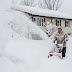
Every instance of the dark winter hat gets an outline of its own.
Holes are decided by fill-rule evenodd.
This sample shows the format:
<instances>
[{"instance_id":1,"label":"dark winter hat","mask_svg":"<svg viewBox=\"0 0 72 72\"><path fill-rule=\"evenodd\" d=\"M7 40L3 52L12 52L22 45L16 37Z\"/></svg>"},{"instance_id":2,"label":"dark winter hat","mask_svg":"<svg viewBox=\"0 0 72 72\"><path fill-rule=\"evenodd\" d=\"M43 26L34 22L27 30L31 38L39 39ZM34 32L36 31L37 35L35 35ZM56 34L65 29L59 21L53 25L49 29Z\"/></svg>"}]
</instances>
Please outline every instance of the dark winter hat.
<instances>
[{"instance_id":1,"label":"dark winter hat","mask_svg":"<svg viewBox=\"0 0 72 72\"><path fill-rule=\"evenodd\" d=\"M62 30L62 28L60 27L58 27L58 30Z\"/></svg>"}]
</instances>

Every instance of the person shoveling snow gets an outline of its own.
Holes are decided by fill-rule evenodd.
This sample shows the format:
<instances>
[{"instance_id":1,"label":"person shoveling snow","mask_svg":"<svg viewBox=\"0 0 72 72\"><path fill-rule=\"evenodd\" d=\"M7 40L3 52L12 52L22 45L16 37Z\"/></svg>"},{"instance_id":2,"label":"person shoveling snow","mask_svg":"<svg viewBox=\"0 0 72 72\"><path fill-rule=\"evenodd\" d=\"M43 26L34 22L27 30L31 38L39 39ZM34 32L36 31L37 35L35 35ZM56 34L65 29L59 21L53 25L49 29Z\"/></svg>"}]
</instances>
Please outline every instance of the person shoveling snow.
<instances>
[{"instance_id":1,"label":"person shoveling snow","mask_svg":"<svg viewBox=\"0 0 72 72\"><path fill-rule=\"evenodd\" d=\"M61 59L67 55L65 55L66 53L66 44L69 39L68 34L64 32L63 32L61 27L58 27L58 33L57 31L54 37L53 43L55 43L57 40L57 45L56 43L55 47L53 47L51 51L50 50L48 58L51 56L56 55L60 57Z\"/></svg>"}]
</instances>

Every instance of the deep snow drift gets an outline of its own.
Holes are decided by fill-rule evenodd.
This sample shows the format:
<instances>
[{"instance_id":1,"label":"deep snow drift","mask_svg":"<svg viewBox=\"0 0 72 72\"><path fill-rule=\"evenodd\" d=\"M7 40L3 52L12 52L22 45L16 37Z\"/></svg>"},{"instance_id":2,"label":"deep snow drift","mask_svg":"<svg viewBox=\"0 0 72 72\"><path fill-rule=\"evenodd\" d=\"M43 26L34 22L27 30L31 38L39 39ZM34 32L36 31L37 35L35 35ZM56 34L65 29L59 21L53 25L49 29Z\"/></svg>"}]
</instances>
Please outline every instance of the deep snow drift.
<instances>
[{"instance_id":1,"label":"deep snow drift","mask_svg":"<svg viewBox=\"0 0 72 72\"><path fill-rule=\"evenodd\" d=\"M69 37L69 40L67 44L67 49L66 58L65 58L62 60L61 61L58 57L54 56L48 59L48 57L47 59L48 53L51 47L53 47L53 45L52 40L48 39L49 40L37 40L39 41L35 40L37 41L33 40L23 40L25 41L17 40L10 40L7 45L4 52L3 51L0 58L0 62L1 72L7 71L8 72L12 71L10 72L17 72L15 71L20 72L20 71L23 72L30 72L28 71L33 72L49 72L47 71L54 72L60 72L62 71L69 72L67 71L72 72L72 67L71 69L72 63L72 43L71 45L72 41L72 37Z\"/></svg>"},{"instance_id":2,"label":"deep snow drift","mask_svg":"<svg viewBox=\"0 0 72 72\"><path fill-rule=\"evenodd\" d=\"M5 0L7 1L3 0L0 0L0 49L4 49L5 46L8 40L8 33L9 35L8 30L8 26L7 25L9 21L9 17L7 11L7 10L10 6L10 1L12 0Z\"/></svg>"},{"instance_id":3,"label":"deep snow drift","mask_svg":"<svg viewBox=\"0 0 72 72\"><path fill-rule=\"evenodd\" d=\"M8 28L9 28L7 24L8 24L8 23L12 18L7 11L4 10L4 8L1 8L0 17L0 47L1 48L4 50L1 50L0 48L0 69L1 72L72 72L72 43L71 45L72 41L72 37L70 37L67 45L67 52L66 56L67 56L65 59L61 60L57 57L54 57L56 56L50 58L50 59L47 58L48 54L48 53L50 49L53 45L52 40L48 39L49 40L40 40L38 41L26 40L25 37L23 41L23 39L19 39L17 38L20 38L18 37L20 36L15 33L13 31L13 34L16 34L16 35L13 36L17 36L16 37L13 41L13 38L11 41L9 37L9 39L8 43L7 41L11 31L10 31L11 29L8 30ZM8 0L4 1L6 0L0 0L4 2L2 3L1 1L0 4L1 5L0 7L3 7L8 5L9 8L9 3L6 2L10 1L11 0L6 1ZM2 5L3 3L6 4L6 3L8 4L6 5ZM6 48L4 49L3 49L4 47ZM10 32L8 32L9 30ZM12 32L11 34L12 36ZM16 38L17 40L15 40ZM4 46L6 45L6 47Z\"/></svg>"}]
</instances>

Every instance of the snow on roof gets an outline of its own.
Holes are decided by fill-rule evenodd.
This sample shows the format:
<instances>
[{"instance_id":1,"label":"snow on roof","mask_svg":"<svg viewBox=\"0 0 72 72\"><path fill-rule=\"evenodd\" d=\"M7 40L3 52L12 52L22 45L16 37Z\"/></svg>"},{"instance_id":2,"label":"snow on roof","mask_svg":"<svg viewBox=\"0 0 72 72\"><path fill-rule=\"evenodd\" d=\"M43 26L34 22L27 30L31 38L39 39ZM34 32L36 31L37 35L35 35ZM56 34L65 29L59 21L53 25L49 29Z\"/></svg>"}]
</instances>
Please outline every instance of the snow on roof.
<instances>
[{"instance_id":1,"label":"snow on roof","mask_svg":"<svg viewBox=\"0 0 72 72\"><path fill-rule=\"evenodd\" d=\"M13 9L20 10L20 11L28 13L34 15L44 16L49 17L61 18L66 19L72 19L72 16L69 15L65 13L57 11L45 9L33 7L26 6L18 5L14 5L10 7Z\"/></svg>"}]
</instances>

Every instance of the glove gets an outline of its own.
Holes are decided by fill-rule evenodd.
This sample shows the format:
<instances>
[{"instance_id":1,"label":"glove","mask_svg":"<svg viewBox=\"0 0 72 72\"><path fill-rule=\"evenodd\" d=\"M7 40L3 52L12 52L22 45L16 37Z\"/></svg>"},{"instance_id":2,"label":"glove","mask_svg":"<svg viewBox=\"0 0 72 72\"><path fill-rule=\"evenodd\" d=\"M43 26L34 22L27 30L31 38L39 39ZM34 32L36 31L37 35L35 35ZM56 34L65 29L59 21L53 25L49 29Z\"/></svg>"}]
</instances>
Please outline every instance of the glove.
<instances>
[{"instance_id":1,"label":"glove","mask_svg":"<svg viewBox=\"0 0 72 72\"><path fill-rule=\"evenodd\" d=\"M53 40L53 42L54 44L56 40Z\"/></svg>"}]
</instances>

